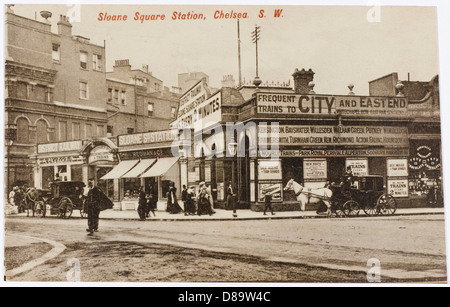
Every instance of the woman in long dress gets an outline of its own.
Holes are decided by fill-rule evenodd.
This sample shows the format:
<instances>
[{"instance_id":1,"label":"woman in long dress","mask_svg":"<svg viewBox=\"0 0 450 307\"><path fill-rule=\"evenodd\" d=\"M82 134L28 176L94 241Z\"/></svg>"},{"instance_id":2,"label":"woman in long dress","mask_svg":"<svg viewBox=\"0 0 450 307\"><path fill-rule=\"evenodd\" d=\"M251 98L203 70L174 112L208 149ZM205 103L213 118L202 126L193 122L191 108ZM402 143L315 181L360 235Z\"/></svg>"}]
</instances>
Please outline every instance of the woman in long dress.
<instances>
[{"instance_id":1,"label":"woman in long dress","mask_svg":"<svg viewBox=\"0 0 450 307\"><path fill-rule=\"evenodd\" d=\"M167 208L167 212L169 212L171 214L176 214L181 212L183 210L182 209L179 205L177 200L176 193L177 190L175 186L174 187L174 182L170 182L169 185L168 197Z\"/></svg>"}]
</instances>

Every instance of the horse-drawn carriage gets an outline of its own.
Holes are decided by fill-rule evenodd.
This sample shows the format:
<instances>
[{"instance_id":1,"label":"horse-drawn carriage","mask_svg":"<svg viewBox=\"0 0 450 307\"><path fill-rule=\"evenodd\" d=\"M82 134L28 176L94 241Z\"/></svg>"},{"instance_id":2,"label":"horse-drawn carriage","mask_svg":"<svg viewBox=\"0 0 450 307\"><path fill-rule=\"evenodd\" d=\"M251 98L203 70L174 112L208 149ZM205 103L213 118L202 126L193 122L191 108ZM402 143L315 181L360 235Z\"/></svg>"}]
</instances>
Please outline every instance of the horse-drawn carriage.
<instances>
[{"instance_id":1,"label":"horse-drawn carriage","mask_svg":"<svg viewBox=\"0 0 450 307\"><path fill-rule=\"evenodd\" d=\"M331 206L337 215L356 216L360 214L361 208L367 216L384 215L392 215L396 212L397 206L395 198L391 194L385 193L384 180L382 176L371 175L373 176L370 176L353 177L348 188L330 186L333 192L331 200Z\"/></svg>"},{"instance_id":2,"label":"horse-drawn carriage","mask_svg":"<svg viewBox=\"0 0 450 307\"><path fill-rule=\"evenodd\" d=\"M85 196L83 195L83 191L85 186L84 182L78 181L56 181L51 184L50 195L47 201L47 204L50 205L50 215L56 215L62 218L70 218L74 210L80 210L81 217L85 217L86 213L84 206L85 202Z\"/></svg>"},{"instance_id":3,"label":"horse-drawn carriage","mask_svg":"<svg viewBox=\"0 0 450 307\"><path fill-rule=\"evenodd\" d=\"M369 176L352 177L351 181L346 184L331 184L324 188L312 189L306 189L302 186L293 180L289 181L284 190L293 189L297 197L297 200L301 202L302 211L305 211L305 205L315 203L319 205L318 211L326 211L328 215L334 213L338 216L356 216L360 214L361 208L368 216L383 215L392 215L396 212L397 206L395 198L384 191L384 180L382 176L371 175ZM322 205L326 210L319 210Z\"/></svg>"}]
</instances>

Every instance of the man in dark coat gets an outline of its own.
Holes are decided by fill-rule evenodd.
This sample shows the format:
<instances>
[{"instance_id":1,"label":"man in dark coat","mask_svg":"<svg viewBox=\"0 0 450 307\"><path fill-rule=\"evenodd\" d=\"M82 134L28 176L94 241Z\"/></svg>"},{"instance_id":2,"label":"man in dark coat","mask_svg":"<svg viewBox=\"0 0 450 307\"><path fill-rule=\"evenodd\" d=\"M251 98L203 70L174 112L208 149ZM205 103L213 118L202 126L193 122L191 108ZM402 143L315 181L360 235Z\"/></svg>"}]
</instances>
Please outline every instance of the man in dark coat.
<instances>
[{"instance_id":1,"label":"man in dark coat","mask_svg":"<svg viewBox=\"0 0 450 307\"><path fill-rule=\"evenodd\" d=\"M144 189L145 188L141 186L139 189L139 202L138 209L137 209L140 220L145 220L147 215L147 198Z\"/></svg>"},{"instance_id":2,"label":"man in dark coat","mask_svg":"<svg viewBox=\"0 0 450 307\"><path fill-rule=\"evenodd\" d=\"M98 231L99 215L100 211L107 209L111 209L113 207L113 203L109 199L102 191L101 189L95 186L94 179L88 179L88 191L86 199L86 206L88 218L88 228L85 230L91 234L95 231Z\"/></svg>"}]
</instances>

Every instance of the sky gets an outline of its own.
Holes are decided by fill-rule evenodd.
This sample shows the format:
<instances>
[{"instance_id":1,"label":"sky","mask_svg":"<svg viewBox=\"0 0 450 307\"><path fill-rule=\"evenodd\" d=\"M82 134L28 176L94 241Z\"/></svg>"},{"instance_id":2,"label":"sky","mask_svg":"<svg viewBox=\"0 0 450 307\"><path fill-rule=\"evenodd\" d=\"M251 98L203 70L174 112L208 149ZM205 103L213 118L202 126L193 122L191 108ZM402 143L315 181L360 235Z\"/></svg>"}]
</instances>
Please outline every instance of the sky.
<instances>
[{"instance_id":1,"label":"sky","mask_svg":"<svg viewBox=\"0 0 450 307\"><path fill-rule=\"evenodd\" d=\"M315 91L319 94L348 94L348 84L354 84L354 92L358 95L369 95L368 82L396 71L401 80L406 80L409 72L412 81L428 81L439 74L437 12L435 7L415 6L375 7L368 1L359 1L359 6L330 6L266 5L261 1L248 5L217 5L212 6L186 5L64 5L38 5L20 4L13 7L15 14L42 21L39 11L46 10L51 12L52 31L57 31L56 25L60 14L74 16L72 33L90 38L92 43L101 45L106 44L106 61L107 71L111 71L115 60L128 58L133 68L139 68L144 64L149 65L149 70L168 87L178 86L177 74L200 71L209 75L211 87L220 87L223 76L232 74L237 83L239 74L238 55L237 19L213 19L215 11L248 13L248 18L240 18L241 62L242 76L247 82L256 76L256 47L250 38L256 24L260 27L260 39L258 43L259 77L265 82L293 82L292 75L296 68L312 69L315 73ZM185 13L194 12L205 16L206 20L171 20L174 10ZM133 21L136 12L143 14L165 14L165 21ZM127 15L128 21L98 21L99 13ZM282 10L281 17L274 18L275 9ZM266 17L258 18L260 10L264 10Z\"/></svg>"}]
</instances>

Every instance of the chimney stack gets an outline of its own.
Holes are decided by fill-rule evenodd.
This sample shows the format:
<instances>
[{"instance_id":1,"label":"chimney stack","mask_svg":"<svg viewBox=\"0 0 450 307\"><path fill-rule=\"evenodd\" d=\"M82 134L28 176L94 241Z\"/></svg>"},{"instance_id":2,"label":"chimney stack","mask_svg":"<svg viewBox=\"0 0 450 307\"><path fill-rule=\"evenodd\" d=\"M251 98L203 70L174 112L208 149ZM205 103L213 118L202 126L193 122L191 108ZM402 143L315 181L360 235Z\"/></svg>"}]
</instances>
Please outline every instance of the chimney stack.
<instances>
[{"instance_id":1,"label":"chimney stack","mask_svg":"<svg viewBox=\"0 0 450 307\"><path fill-rule=\"evenodd\" d=\"M235 86L235 81L233 77L233 75L224 75L222 81L221 80L222 86L223 88L227 87L230 88L234 88Z\"/></svg>"},{"instance_id":2,"label":"chimney stack","mask_svg":"<svg viewBox=\"0 0 450 307\"><path fill-rule=\"evenodd\" d=\"M66 16L62 15L60 15L60 19L57 24L58 28L58 34L68 36L72 36L72 26L69 20Z\"/></svg>"},{"instance_id":3,"label":"chimney stack","mask_svg":"<svg viewBox=\"0 0 450 307\"><path fill-rule=\"evenodd\" d=\"M309 94L311 89L309 85L310 85L310 82L313 82L314 76L315 73L310 69L307 72L304 68L300 71L296 68L295 71L292 75L294 78L294 89L296 93L301 94Z\"/></svg>"}]
</instances>

